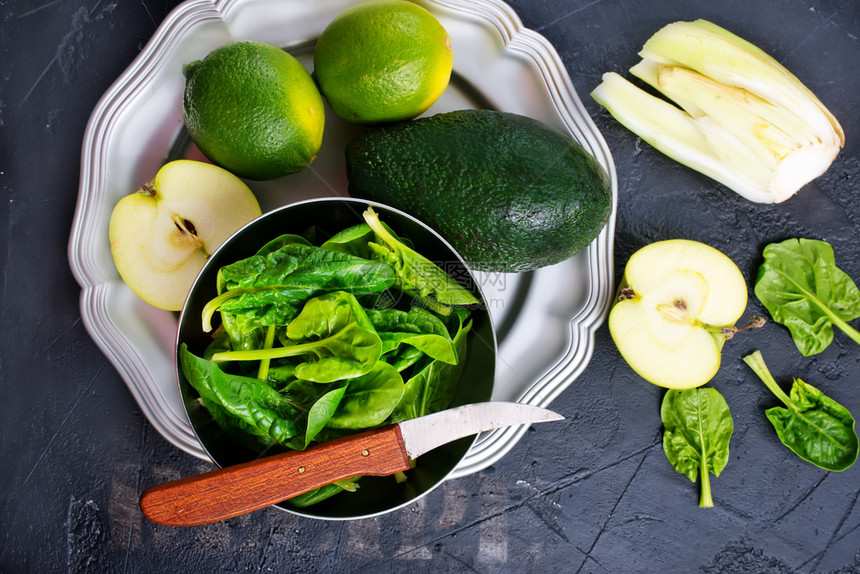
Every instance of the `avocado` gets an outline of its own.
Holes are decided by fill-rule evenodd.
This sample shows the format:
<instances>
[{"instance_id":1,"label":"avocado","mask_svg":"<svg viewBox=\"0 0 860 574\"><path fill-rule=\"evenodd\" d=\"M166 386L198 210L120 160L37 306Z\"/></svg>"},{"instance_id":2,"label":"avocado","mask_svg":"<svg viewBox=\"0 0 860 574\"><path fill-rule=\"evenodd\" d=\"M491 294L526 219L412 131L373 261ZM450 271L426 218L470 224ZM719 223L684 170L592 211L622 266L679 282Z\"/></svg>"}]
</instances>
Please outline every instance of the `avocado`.
<instances>
[{"instance_id":1,"label":"avocado","mask_svg":"<svg viewBox=\"0 0 860 574\"><path fill-rule=\"evenodd\" d=\"M612 191L606 171L573 138L537 120L517 114L488 110L460 110L371 129L358 134L346 147L346 165L350 196L381 202L411 214L439 232L475 270L499 272L525 272L564 261L588 245L602 230L612 210Z\"/></svg>"}]
</instances>

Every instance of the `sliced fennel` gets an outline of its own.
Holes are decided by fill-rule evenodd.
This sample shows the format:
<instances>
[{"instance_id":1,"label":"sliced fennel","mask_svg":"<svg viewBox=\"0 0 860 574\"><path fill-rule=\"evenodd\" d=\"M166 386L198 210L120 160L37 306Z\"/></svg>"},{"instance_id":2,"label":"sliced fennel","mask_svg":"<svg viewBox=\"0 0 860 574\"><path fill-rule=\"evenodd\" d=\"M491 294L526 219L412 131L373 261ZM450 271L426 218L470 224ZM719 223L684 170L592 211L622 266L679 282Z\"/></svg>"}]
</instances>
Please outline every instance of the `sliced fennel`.
<instances>
[{"instance_id":1,"label":"sliced fennel","mask_svg":"<svg viewBox=\"0 0 860 574\"><path fill-rule=\"evenodd\" d=\"M602 83L592 92L592 97L626 127L667 156L718 181L749 200L760 203L777 203L788 199L804 185L827 170L844 144L844 134L839 123L810 90L775 60L752 44L707 21L699 20L691 22L676 22L663 27L647 41L639 55L644 59L629 71L674 103L650 94L614 72L604 74Z\"/></svg>"}]
</instances>

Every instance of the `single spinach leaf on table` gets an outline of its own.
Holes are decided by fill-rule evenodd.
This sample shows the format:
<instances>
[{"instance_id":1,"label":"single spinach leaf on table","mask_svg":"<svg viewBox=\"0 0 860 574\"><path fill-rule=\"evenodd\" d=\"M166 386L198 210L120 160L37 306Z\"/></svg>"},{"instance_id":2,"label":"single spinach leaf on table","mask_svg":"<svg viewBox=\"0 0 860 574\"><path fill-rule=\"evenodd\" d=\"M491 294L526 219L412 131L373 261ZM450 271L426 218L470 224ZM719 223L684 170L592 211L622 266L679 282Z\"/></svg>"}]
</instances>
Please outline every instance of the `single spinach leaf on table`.
<instances>
[{"instance_id":1,"label":"single spinach leaf on table","mask_svg":"<svg viewBox=\"0 0 860 574\"><path fill-rule=\"evenodd\" d=\"M295 376L300 379L322 383L327 383L360 376L369 373L381 355L382 343L372 324L353 295L343 291L337 291L309 299L301 311L287 326L285 346L245 351L231 351L216 353L212 357L212 361L255 361L299 357L300 361L296 364Z\"/></svg>"},{"instance_id":2,"label":"single spinach leaf on table","mask_svg":"<svg viewBox=\"0 0 860 574\"><path fill-rule=\"evenodd\" d=\"M254 317L261 325L288 324L305 301L316 294L337 291L345 291L355 294L380 292L392 286L396 277L390 266L382 262L368 260L344 253L307 245L297 242L291 242L272 252L255 255L226 266L219 271L219 282L222 292L206 304L202 313L204 331L211 330L211 319L215 312L219 311Z\"/></svg>"},{"instance_id":3,"label":"single spinach leaf on table","mask_svg":"<svg viewBox=\"0 0 860 574\"><path fill-rule=\"evenodd\" d=\"M860 447L855 429L855 420L847 409L812 386L796 378L789 395L785 394L776 382L766 365L760 351L756 351L742 359L765 384L786 406L769 408L765 414L774 427L781 442L801 458L825 470L840 471L847 469L856 461Z\"/></svg>"},{"instance_id":4,"label":"single spinach leaf on table","mask_svg":"<svg viewBox=\"0 0 860 574\"><path fill-rule=\"evenodd\" d=\"M860 317L860 291L852 279L836 266L833 248L824 241L800 238L767 245L763 251L764 263L760 266L754 288L757 297L775 320L788 328L794 342L804 357L822 352L832 341L834 325L860 344L860 333L846 322Z\"/></svg>"},{"instance_id":5,"label":"single spinach leaf on table","mask_svg":"<svg viewBox=\"0 0 860 574\"><path fill-rule=\"evenodd\" d=\"M670 389L664 397L661 407L661 419L664 425L663 448L669 462L680 473L685 475L694 482L701 476L699 507L713 507L709 472L718 477L728 461L730 440L733 433L733 423L729 408L723 396L714 388L683 389Z\"/></svg>"},{"instance_id":6,"label":"single spinach leaf on table","mask_svg":"<svg viewBox=\"0 0 860 574\"><path fill-rule=\"evenodd\" d=\"M396 275L396 285L404 292L418 299L430 309L444 315L449 315L451 306L468 306L480 304L477 299L443 270L431 261L408 246L381 223L376 212L369 207L363 214L366 222L373 230L378 241L368 244L377 258L386 262L393 268Z\"/></svg>"}]
</instances>

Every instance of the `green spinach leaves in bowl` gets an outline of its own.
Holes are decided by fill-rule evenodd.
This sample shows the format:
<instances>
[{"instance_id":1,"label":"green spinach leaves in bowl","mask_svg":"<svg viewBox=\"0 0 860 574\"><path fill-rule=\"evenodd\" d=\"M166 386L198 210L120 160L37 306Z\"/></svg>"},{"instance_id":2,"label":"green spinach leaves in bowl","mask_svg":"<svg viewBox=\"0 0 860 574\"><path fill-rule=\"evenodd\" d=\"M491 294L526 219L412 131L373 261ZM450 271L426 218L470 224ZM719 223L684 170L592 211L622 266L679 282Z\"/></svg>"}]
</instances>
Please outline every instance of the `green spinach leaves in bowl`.
<instances>
[{"instance_id":1,"label":"green spinach leaves in bowl","mask_svg":"<svg viewBox=\"0 0 860 574\"><path fill-rule=\"evenodd\" d=\"M204 448L218 466L227 466L289 449L302 450L325 440L435 412L452 406L491 399L495 364L495 339L486 305L468 266L441 237L411 216L380 204L342 198L303 201L272 211L239 231L210 258L191 290L181 316L177 340L177 370L180 388L190 421ZM406 505L438 485L457 466L475 437L453 442L422 456L408 472L398 477L359 477L329 485L278 505L286 510L318 518L349 519L376 515Z\"/></svg>"}]
</instances>

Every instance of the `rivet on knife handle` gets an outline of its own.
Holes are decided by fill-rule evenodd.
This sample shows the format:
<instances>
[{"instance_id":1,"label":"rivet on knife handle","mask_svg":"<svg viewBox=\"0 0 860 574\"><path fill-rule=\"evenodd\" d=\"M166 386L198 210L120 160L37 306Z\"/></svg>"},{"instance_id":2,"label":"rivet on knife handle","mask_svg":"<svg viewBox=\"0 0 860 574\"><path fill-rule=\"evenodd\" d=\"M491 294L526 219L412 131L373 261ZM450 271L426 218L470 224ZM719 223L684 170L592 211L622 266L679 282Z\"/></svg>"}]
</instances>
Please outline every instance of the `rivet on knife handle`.
<instances>
[{"instance_id":1,"label":"rivet on knife handle","mask_svg":"<svg viewBox=\"0 0 860 574\"><path fill-rule=\"evenodd\" d=\"M399 427L392 425L330 441L304 451L295 451L272 456L159 485L146 490L141 496L140 505L144 515L153 522L175 526L207 524L269 506L336 481L362 475L386 476L409 469L410 465Z\"/></svg>"}]
</instances>

